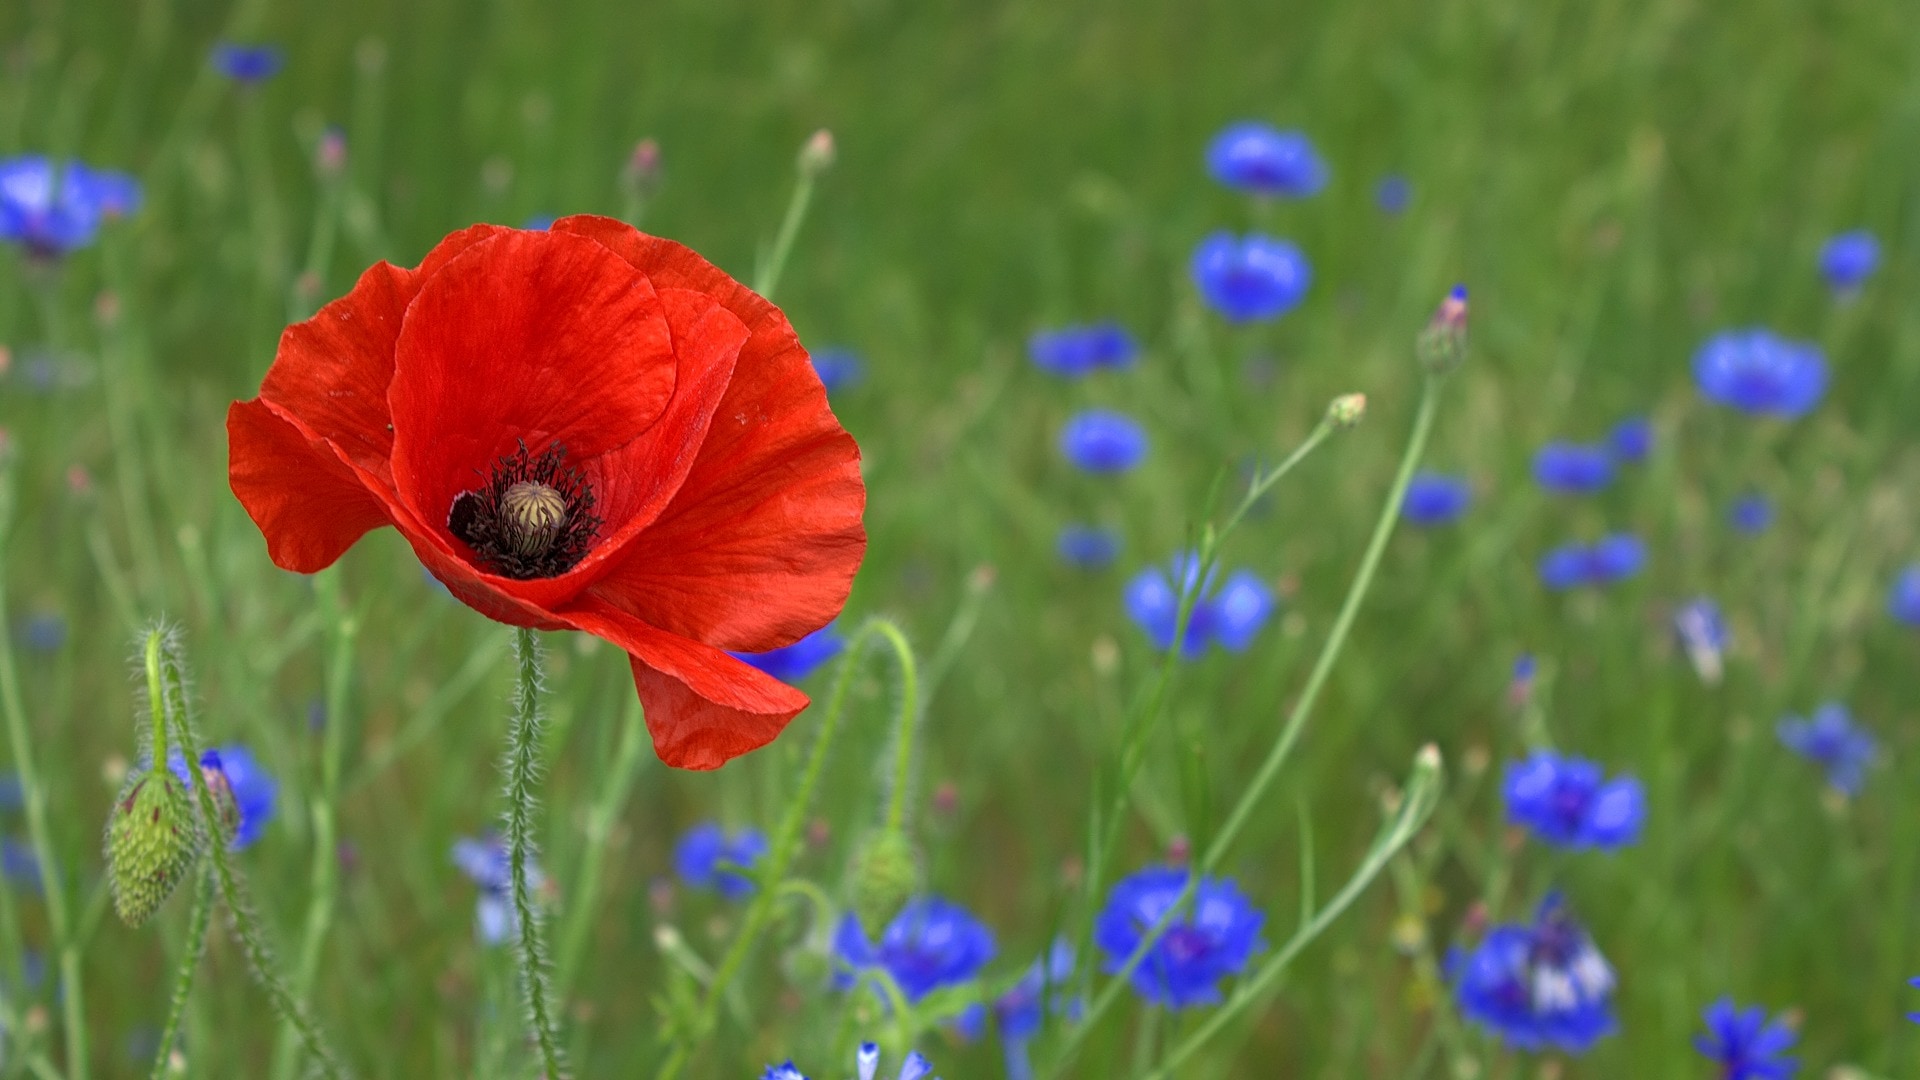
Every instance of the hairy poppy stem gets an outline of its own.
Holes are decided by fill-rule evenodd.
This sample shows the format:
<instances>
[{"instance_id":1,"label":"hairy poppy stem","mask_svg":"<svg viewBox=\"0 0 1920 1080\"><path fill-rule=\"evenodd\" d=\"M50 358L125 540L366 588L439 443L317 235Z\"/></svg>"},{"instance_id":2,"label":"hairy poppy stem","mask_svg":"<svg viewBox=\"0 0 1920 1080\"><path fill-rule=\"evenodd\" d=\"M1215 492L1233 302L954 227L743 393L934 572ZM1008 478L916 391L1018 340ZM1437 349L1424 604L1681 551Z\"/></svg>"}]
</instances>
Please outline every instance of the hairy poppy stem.
<instances>
[{"instance_id":1,"label":"hairy poppy stem","mask_svg":"<svg viewBox=\"0 0 1920 1080\"><path fill-rule=\"evenodd\" d=\"M538 908L533 904L528 872L534 844L531 834L536 785L540 770L540 740L544 723L538 700L543 681L540 644L534 629L516 628L514 637L517 672L511 705L506 772L506 825L512 900L518 926L516 957L527 1002L529 1027L539 1050L546 1080L561 1080L560 1054L548 997L547 958Z\"/></svg>"},{"instance_id":2,"label":"hairy poppy stem","mask_svg":"<svg viewBox=\"0 0 1920 1080\"><path fill-rule=\"evenodd\" d=\"M29 723L21 696L7 613L4 574L0 574L0 710L5 712L13 764L18 774L30 841L40 866L44 868L41 878L49 926L59 958L68 1080L86 1080L90 1070L79 947L66 897L65 884L48 827L45 792L37 772ZM11 453L0 447L0 546L10 537L16 500Z\"/></svg>"},{"instance_id":3,"label":"hairy poppy stem","mask_svg":"<svg viewBox=\"0 0 1920 1080\"><path fill-rule=\"evenodd\" d=\"M214 874L210 870L199 873L188 929L165 1024L158 1039L151 1076L152 1080L163 1080L171 1071L169 1060L191 989L193 978L210 930L214 887Z\"/></svg>"}]
</instances>

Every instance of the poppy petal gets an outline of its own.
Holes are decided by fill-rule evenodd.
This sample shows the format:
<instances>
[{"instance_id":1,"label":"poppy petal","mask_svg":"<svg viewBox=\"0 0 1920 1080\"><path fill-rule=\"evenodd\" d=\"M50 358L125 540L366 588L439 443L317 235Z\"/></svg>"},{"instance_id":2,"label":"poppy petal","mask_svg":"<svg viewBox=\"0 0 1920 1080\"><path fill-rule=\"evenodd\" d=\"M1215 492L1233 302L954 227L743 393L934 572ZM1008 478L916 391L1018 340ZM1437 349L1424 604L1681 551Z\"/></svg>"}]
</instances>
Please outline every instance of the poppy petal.
<instances>
[{"instance_id":1,"label":"poppy petal","mask_svg":"<svg viewBox=\"0 0 1920 1080\"><path fill-rule=\"evenodd\" d=\"M311 433L334 444L349 460L382 477L390 476L388 465L393 439L387 392L394 373L394 351L405 314L423 280L465 249L506 229L481 224L451 235L434 248L416 270L409 271L381 261L366 271L348 294L324 306L312 318L285 329L259 395L283 413L293 415Z\"/></svg>"},{"instance_id":2,"label":"poppy petal","mask_svg":"<svg viewBox=\"0 0 1920 1080\"><path fill-rule=\"evenodd\" d=\"M229 485L267 541L270 558L280 568L300 573L313 573L328 567L367 531L390 522L386 507L325 441L311 438L260 400L232 403L227 421L230 446Z\"/></svg>"},{"instance_id":3,"label":"poppy petal","mask_svg":"<svg viewBox=\"0 0 1920 1080\"><path fill-rule=\"evenodd\" d=\"M790 644L828 622L843 607L867 543L861 517L866 499L857 446L835 418L804 349L780 310L687 248L611 219L577 215L557 222L554 229L589 236L631 261L662 290L688 288L715 297L752 331L692 469L664 513L624 551L619 565L594 590L660 629L730 649L757 652Z\"/></svg>"},{"instance_id":4,"label":"poppy petal","mask_svg":"<svg viewBox=\"0 0 1920 1080\"><path fill-rule=\"evenodd\" d=\"M426 280L409 308L397 342L395 372L388 396L395 426L392 462L396 490L419 518L441 532L454 497L477 484L499 457L523 443L536 451L561 442L575 468L634 440L658 419L673 393L676 377L671 338L658 298L644 277L600 246L577 237L510 230L467 248Z\"/></svg>"},{"instance_id":5,"label":"poppy petal","mask_svg":"<svg viewBox=\"0 0 1920 1080\"><path fill-rule=\"evenodd\" d=\"M575 628L608 639L628 652L637 690L658 757L669 766L707 771L772 741L810 701L805 694L712 647L652 627L633 616L603 603L591 603L559 614Z\"/></svg>"}]
</instances>

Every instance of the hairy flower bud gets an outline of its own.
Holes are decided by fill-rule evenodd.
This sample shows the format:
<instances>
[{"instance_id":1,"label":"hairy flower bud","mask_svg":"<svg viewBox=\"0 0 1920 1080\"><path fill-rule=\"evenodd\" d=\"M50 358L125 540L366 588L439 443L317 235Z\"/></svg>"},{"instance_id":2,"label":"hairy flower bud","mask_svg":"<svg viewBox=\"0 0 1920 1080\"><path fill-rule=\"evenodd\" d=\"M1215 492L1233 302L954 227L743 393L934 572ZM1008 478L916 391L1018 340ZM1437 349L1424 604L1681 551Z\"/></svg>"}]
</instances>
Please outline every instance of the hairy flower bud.
<instances>
[{"instance_id":1,"label":"hairy flower bud","mask_svg":"<svg viewBox=\"0 0 1920 1080\"><path fill-rule=\"evenodd\" d=\"M1443 374L1457 368L1465 357L1467 346L1467 320L1468 314L1467 291L1465 285L1456 285L1442 302L1417 340L1416 353L1423 366L1430 372Z\"/></svg>"},{"instance_id":2,"label":"hairy flower bud","mask_svg":"<svg viewBox=\"0 0 1920 1080\"><path fill-rule=\"evenodd\" d=\"M132 927L147 921L192 869L202 850L205 838L186 785L171 770L160 768L134 778L115 805L107 827L108 876L117 913Z\"/></svg>"},{"instance_id":3,"label":"hairy flower bud","mask_svg":"<svg viewBox=\"0 0 1920 1080\"><path fill-rule=\"evenodd\" d=\"M855 853L851 876L853 885L852 905L863 926L872 929L886 926L903 905L919 889L920 875L919 858L910 840L898 830L884 829L868 837Z\"/></svg>"},{"instance_id":4,"label":"hairy flower bud","mask_svg":"<svg viewBox=\"0 0 1920 1080\"><path fill-rule=\"evenodd\" d=\"M1356 426L1364 416L1367 402L1366 395L1359 393L1350 393L1335 398L1329 405L1327 412L1327 420L1337 428L1350 428Z\"/></svg>"}]
</instances>

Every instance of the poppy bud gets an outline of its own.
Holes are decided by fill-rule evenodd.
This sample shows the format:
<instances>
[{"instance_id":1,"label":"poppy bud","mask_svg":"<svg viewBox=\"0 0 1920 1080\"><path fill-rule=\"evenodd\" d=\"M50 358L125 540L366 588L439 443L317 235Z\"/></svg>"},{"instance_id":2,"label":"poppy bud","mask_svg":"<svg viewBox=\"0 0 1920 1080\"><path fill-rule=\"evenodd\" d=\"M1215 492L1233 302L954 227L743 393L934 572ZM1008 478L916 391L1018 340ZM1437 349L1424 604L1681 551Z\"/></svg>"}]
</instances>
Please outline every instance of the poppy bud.
<instances>
[{"instance_id":1,"label":"poppy bud","mask_svg":"<svg viewBox=\"0 0 1920 1080\"><path fill-rule=\"evenodd\" d=\"M1456 368L1464 360L1467 347L1467 291L1465 285L1456 285L1442 302L1417 340L1416 353L1423 366L1432 373L1443 374Z\"/></svg>"},{"instance_id":2,"label":"poppy bud","mask_svg":"<svg viewBox=\"0 0 1920 1080\"><path fill-rule=\"evenodd\" d=\"M918 890L920 879L919 858L908 838L896 829L885 829L870 836L855 854L852 869L852 904L862 926L879 927L887 925L905 902Z\"/></svg>"},{"instance_id":3,"label":"poppy bud","mask_svg":"<svg viewBox=\"0 0 1920 1080\"><path fill-rule=\"evenodd\" d=\"M1366 405L1366 395L1359 393L1350 393L1335 398L1328 407L1327 416L1328 421L1337 428L1350 428L1356 426L1364 416Z\"/></svg>"},{"instance_id":4,"label":"poppy bud","mask_svg":"<svg viewBox=\"0 0 1920 1080\"><path fill-rule=\"evenodd\" d=\"M107 830L108 875L116 910L129 926L139 926L150 918L197 862L204 839L185 784L171 771L162 767L135 779L115 805Z\"/></svg>"}]
</instances>

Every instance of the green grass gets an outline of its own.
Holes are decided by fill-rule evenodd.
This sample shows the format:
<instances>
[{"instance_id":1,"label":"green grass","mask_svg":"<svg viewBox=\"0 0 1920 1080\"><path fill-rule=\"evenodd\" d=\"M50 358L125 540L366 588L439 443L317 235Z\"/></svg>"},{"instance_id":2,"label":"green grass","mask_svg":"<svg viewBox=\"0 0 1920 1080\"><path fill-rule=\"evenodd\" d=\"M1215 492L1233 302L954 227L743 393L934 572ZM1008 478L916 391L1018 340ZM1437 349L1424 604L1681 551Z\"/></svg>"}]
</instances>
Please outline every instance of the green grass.
<instances>
[{"instance_id":1,"label":"green grass","mask_svg":"<svg viewBox=\"0 0 1920 1080\"><path fill-rule=\"evenodd\" d=\"M1474 288L1473 355L1446 387L1429 463L1472 476L1480 501L1457 529L1396 536L1301 747L1224 865L1268 911L1275 946L1297 918L1304 816L1323 899L1358 860L1379 819L1378 795L1430 740L1446 754L1450 786L1404 895L1442 949L1499 865L1514 875L1495 917L1517 918L1549 884L1562 885L1621 974L1620 1031L1561 1076L1702 1077L1687 1038L1716 996L1799 1010L1809 1070L1850 1062L1884 1078L1911 1073L1916 869L1920 639L1883 615L1894 570L1919 554L1920 199L1920 44L1903 1L1273 4L716 4L204 3L23 1L0 10L0 154L50 150L141 175L149 204L50 275L0 253L0 403L20 499L6 553L7 619L57 611L70 628L59 651L17 655L66 903L91 932L81 956L94 1076L145 1076L128 1034L161 1023L190 912L183 897L138 932L98 917L102 824L135 745L138 629L162 615L183 625L204 740L250 742L284 784L271 834L238 860L286 972L299 967L326 741L307 725L310 703L331 698L343 769L334 814L345 857L310 997L339 1050L365 1077L530 1076L507 954L475 945L472 892L447 850L498 821L511 633L440 595L391 531L346 556L337 582L358 631L342 652L312 584L277 570L225 484L225 404L254 394L281 326L343 291L377 258L412 264L443 234L474 221L622 209L619 169L639 137L659 139L666 173L643 223L748 278L787 201L795 149L819 126L839 142L778 294L807 344L857 348L869 378L833 402L866 457L871 545L847 618L894 617L926 663L982 566L995 572L974 633L928 701L912 815L930 886L976 909L1001 937L994 977L1017 974L1081 905L1089 803L1157 659L1119 606L1126 576L1189 542L1218 475L1230 503L1246 460L1284 455L1342 391L1367 392L1371 413L1286 478L1221 552L1284 586L1287 608L1248 654L1183 665L1122 833L1121 872L1221 823L1305 680L1387 490L1420 391L1410 343L1447 285ZM657 888L678 832L702 818L775 826L820 719L816 707L773 746L714 774L671 773L647 755L604 841L586 843L634 695L618 650L576 635L548 639L552 715L541 827L559 936L589 851L605 856L603 890L561 1018L578 1076L652 1075L669 972L655 934L670 925L710 964L723 952L742 909ZM1182 1068L1183 1076L1412 1077L1435 1024L1431 990L1391 938L1402 906L1385 880L1303 955L1276 993ZM1504 686L1522 649L1542 658L1540 712L1559 746L1641 774L1652 798L1647 839L1615 857L1505 847L1496 781L1522 737ZM781 921L689 1075L740 1078L793 1053L816 1079L848 1071L839 1000L804 977L798 921ZM1804 421L1757 424L1705 404L1690 385L1688 358L1711 331L1755 322L1822 343L1836 376L1827 400ZM798 872L839 900L853 843L881 813L896 675L876 660L855 680ZM1199 306L1185 260L1205 232L1257 223L1304 246L1316 275L1307 303L1274 324L1234 333ZM268 1076L277 1026L219 915L184 1025L191 1076ZM1307 129L1334 173L1322 196L1260 213L1204 176L1205 140L1243 116ZM1657 453L1596 500L1555 501L1527 479L1531 452L1549 437L1593 439L1632 410L1655 417ZM1774 722L1840 698L1882 739L1883 763L1853 805L1824 802L1816 773L1775 744ZM17 888L0 911L0 992L34 1032L9 1036L0 1076L29 1075L17 1039L67 1075L60 1002L16 987L15 941L48 947L47 905ZM1036 326L1115 316L1149 344L1133 373L1062 385L1027 364L1023 338ZM1547 594L1531 568L1549 545L1630 525L1652 545L1649 573L1602 596ZM1090 402L1134 411L1155 437L1147 467L1112 482L1075 476L1053 449L1058 423ZM1724 684L1704 688L1671 645L1667 611L1696 593L1722 601L1737 640ZM1857 303L1835 305L1812 268L1822 238L1861 225L1882 237L1886 264ZM1065 1076L1136 1075L1149 1014L1123 998ZM206 72L206 49L223 35L283 42L288 70L250 95ZM1121 526L1128 547L1117 569L1090 577L1055 562L1054 529L1085 517ZM324 123L346 127L351 162L336 215L305 156ZM1778 498L1781 523L1747 542L1723 526L1727 500L1753 486ZM920 1040L948 1078L999 1075L998 1046ZM1416 196L1399 219L1373 207L1373 182L1390 170L1410 176ZM1473 1035L1466 1048L1496 1078L1540 1073ZM57 347L57 388L34 390L29 360ZM1152 1022L1161 1047L1205 1021L1204 1012ZM951 816L925 809L940 783L956 793Z\"/></svg>"}]
</instances>

